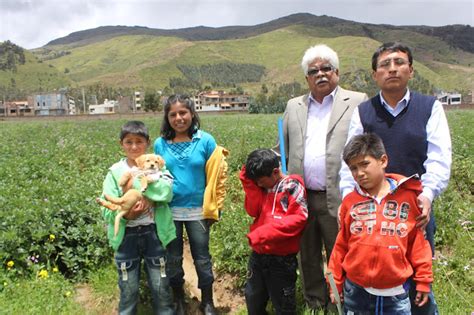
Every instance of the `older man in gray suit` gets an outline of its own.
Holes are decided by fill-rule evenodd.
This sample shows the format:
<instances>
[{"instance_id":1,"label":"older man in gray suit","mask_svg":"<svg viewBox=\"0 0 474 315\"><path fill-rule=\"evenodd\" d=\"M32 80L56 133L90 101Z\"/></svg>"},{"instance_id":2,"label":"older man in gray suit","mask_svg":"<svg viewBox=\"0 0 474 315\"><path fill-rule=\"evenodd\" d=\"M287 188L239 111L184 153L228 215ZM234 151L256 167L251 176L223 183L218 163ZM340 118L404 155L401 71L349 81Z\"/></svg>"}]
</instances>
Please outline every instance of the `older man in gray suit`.
<instances>
[{"instance_id":1,"label":"older man in gray suit","mask_svg":"<svg viewBox=\"0 0 474 315\"><path fill-rule=\"evenodd\" d=\"M350 119L354 108L364 101L368 99L367 94L346 90L338 86L339 78L339 62L337 53L325 45L317 45L307 49L302 59L302 66L310 93L289 100L283 117L283 124L286 156L288 157L288 170L290 174L299 174L303 176L307 191L309 214L308 222L301 240L300 261L305 300L309 308L316 310L325 309L329 303L329 298L323 270L322 244L329 259L338 232L337 211L341 202L338 186L339 179L338 175L341 165L341 153L346 141Z\"/></svg>"}]
</instances>

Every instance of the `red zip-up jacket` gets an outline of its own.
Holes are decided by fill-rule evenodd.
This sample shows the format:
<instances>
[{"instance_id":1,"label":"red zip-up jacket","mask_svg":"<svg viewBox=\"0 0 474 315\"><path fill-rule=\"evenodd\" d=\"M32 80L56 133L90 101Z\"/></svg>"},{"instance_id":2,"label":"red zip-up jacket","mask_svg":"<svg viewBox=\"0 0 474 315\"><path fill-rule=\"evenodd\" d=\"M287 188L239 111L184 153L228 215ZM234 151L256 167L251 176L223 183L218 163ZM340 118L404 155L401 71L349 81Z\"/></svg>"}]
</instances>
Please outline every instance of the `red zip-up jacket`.
<instances>
[{"instance_id":1,"label":"red zip-up jacket","mask_svg":"<svg viewBox=\"0 0 474 315\"><path fill-rule=\"evenodd\" d=\"M392 288L403 284L412 274L416 285L416 290L422 292L430 292L430 284L433 280L431 251L429 243L424 237L423 231L416 227L416 217L420 215L421 211L417 205L417 197L422 191L421 181L412 177L408 178L401 175L386 173L386 177L394 179L398 185L386 196L379 203L358 187L344 198L339 215L340 223L340 229L330 259L328 268L332 271L339 292L342 292L343 284L346 277L360 286L381 289Z\"/></svg>"},{"instance_id":2,"label":"red zip-up jacket","mask_svg":"<svg viewBox=\"0 0 474 315\"><path fill-rule=\"evenodd\" d=\"M250 245L254 251L260 254L267 254L284 256L297 253L300 247L300 239L308 217L306 194L303 181L299 175L291 175L285 177L271 189L267 190L259 187L251 180L245 178L245 165L240 172L240 177L245 193L245 208L248 214L255 219L250 227L250 231L247 235Z\"/></svg>"}]
</instances>

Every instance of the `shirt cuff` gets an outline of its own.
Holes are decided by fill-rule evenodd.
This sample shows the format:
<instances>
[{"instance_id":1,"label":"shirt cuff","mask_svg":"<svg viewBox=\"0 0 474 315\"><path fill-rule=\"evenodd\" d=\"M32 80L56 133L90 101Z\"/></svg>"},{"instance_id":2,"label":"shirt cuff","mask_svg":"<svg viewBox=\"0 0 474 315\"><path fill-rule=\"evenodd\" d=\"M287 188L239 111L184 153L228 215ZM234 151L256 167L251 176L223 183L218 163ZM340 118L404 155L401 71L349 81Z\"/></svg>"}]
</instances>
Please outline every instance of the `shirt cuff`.
<instances>
[{"instance_id":1,"label":"shirt cuff","mask_svg":"<svg viewBox=\"0 0 474 315\"><path fill-rule=\"evenodd\" d=\"M424 191L420 194L422 195L429 199L431 203L433 202L434 198L434 194L431 189L430 189L426 187L424 187L423 190Z\"/></svg>"},{"instance_id":2,"label":"shirt cuff","mask_svg":"<svg viewBox=\"0 0 474 315\"><path fill-rule=\"evenodd\" d=\"M350 193L355 189L353 188L351 189L344 189L342 192L341 200L342 200Z\"/></svg>"},{"instance_id":3,"label":"shirt cuff","mask_svg":"<svg viewBox=\"0 0 474 315\"><path fill-rule=\"evenodd\" d=\"M427 283L420 282L416 283L416 291L427 293L429 293L431 290L430 283Z\"/></svg>"}]
</instances>

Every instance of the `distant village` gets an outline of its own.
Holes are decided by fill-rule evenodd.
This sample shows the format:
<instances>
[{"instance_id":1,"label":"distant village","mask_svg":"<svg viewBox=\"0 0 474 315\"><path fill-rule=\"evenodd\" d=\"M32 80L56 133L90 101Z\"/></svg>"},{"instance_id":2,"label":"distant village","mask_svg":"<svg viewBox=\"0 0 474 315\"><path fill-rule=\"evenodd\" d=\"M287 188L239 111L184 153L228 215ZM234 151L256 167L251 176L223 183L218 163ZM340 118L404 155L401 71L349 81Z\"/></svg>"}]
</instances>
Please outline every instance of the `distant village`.
<instances>
[{"instance_id":1,"label":"distant village","mask_svg":"<svg viewBox=\"0 0 474 315\"><path fill-rule=\"evenodd\" d=\"M71 97L65 92L44 93L28 96L26 100L0 102L0 117L13 116L46 116L83 115L112 114L122 114L146 112L143 105L144 97L144 92L139 91L135 91L132 96L122 96L116 100L111 100L105 99L102 104L89 104L85 106L85 99L81 100L82 106L77 106L75 99ZM207 112L230 111L248 111L250 94L229 94L223 91L205 91L192 96L196 107L197 111ZM448 106L453 105L460 105L462 102L462 95L458 93L448 93L442 92L437 95L437 99L444 105ZM163 96L159 102L166 100Z\"/></svg>"},{"instance_id":2,"label":"distant village","mask_svg":"<svg viewBox=\"0 0 474 315\"><path fill-rule=\"evenodd\" d=\"M85 105L85 98L79 102L70 96L66 92L58 91L60 92L35 94L27 97L26 100L0 102L0 116L53 116L76 115L119 114L136 113L145 112L144 101L144 92L139 91L135 91L132 96L123 96L116 100L111 100L105 99L102 104L91 104ZM250 94L229 94L223 91L205 91L192 96L197 111L248 111ZM163 102L167 99L162 97L159 102ZM78 106L77 103L84 104Z\"/></svg>"}]
</instances>

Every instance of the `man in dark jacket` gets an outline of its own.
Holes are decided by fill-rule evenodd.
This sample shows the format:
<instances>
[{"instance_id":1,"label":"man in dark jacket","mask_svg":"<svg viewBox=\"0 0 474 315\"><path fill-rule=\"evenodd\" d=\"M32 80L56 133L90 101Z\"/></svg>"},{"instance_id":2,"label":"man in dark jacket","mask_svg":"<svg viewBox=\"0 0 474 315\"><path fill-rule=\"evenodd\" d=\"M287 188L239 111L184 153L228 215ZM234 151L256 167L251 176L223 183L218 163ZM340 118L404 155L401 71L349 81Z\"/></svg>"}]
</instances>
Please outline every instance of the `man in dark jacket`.
<instances>
[{"instance_id":1,"label":"man in dark jacket","mask_svg":"<svg viewBox=\"0 0 474 315\"><path fill-rule=\"evenodd\" d=\"M377 49L372 58L373 78L382 91L371 99L362 103L354 110L349 129L348 140L355 135L367 132L375 133L381 137L385 146L389 159L386 171L390 173L397 173L406 176L410 176L416 173L421 176L423 191L418 198L419 205L422 209L422 213L417 219L417 226L426 230L427 237L434 256L434 237L435 227L434 214L432 207L433 200L446 188L450 177L451 157L451 140L447 121L442 104L433 97L413 92L408 89L408 83L414 74L412 53L408 47L400 43L385 43ZM343 197L353 190L354 183L348 167L343 163L340 174L340 189ZM412 297L412 314L437 314L438 310L432 293L429 303L421 308L414 305Z\"/></svg>"}]
</instances>

